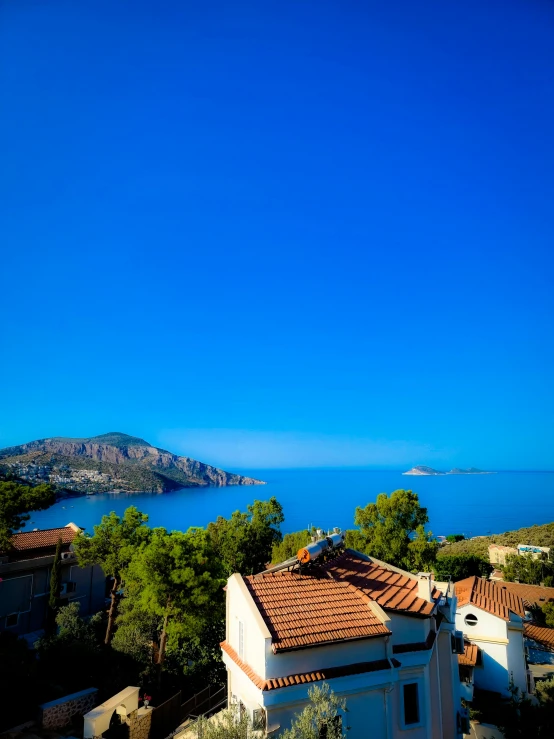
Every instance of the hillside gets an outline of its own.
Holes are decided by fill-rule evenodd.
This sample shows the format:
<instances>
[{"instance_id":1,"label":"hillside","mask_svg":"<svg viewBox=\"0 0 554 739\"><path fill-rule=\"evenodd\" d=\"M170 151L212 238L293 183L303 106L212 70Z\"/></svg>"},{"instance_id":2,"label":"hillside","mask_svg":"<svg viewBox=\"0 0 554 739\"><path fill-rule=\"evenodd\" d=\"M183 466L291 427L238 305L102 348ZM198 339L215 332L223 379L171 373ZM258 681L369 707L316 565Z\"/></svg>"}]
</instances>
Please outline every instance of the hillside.
<instances>
[{"instance_id":1,"label":"hillside","mask_svg":"<svg viewBox=\"0 0 554 739\"><path fill-rule=\"evenodd\" d=\"M548 523L489 536L466 540L446 545L440 549L439 556L444 556L462 554L474 554L488 558L488 546L493 543L501 545L514 546L521 543L539 546L547 546L554 547L554 523Z\"/></svg>"},{"instance_id":2,"label":"hillside","mask_svg":"<svg viewBox=\"0 0 554 739\"><path fill-rule=\"evenodd\" d=\"M58 437L34 441L21 445L0 450L0 477L13 476L33 483L49 482L60 492L83 494L115 491L128 492L165 492L185 487L265 484L261 481L228 472L184 456L179 456L165 450L154 447L142 439L117 432L112 432L95 437L79 439Z\"/></svg>"},{"instance_id":3,"label":"hillside","mask_svg":"<svg viewBox=\"0 0 554 739\"><path fill-rule=\"evenodd\" d=\"M434 469L430 467L422 465L414 467L408 471L401 474L406 475L415 475L413 476L422 475L444 475L445 473Z\"/></svg>"}]
</instances>

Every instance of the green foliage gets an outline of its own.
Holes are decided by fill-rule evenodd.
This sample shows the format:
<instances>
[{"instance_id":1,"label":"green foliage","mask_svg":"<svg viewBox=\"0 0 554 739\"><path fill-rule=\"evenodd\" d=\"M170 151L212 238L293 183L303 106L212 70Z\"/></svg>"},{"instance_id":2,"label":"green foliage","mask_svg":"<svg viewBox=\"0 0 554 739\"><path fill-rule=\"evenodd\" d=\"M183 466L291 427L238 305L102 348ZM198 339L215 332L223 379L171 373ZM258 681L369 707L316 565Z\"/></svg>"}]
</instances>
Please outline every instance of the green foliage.
<instances>
[{"instance_id":1,"label":"green foliage","mask_svg":"<svg viewBox=\"0 0 554 739\"><path fill-rule=\"evenodd\" d=\"M61 587L61 572L62 564L61 560L62 546L62 539L59 537L56 547L55 555L50 577L50 591L48 605L53 612L58 609Z\"/></svg>"},{"instance_id":2,"label":"green foliage","mask_svg":"<svg viewBox=\"0 0 554 739\"><path fill-rule=\"evenodd\" d=\"M417 527L415 534L412 538L408 546L409 554L408 567L419 572L429 571L434 564L439 546L437 542L433 540L431 532L426 532L422 524Z\"/></svg>"},{"instance_id":3,"label":"green foliage","mask_svg":"<svg viewBox=\"0 0 554 739\"><path fill-rule=\"evenodd\" d=\"M53 488L49 485L42 484L34 487L23 485L13 481L0 481L0 551L7 551L11 548L10 538L14 531L21 529L30 518L29 511L44 510L55 503L55 493Z\"/></svg>"},{"instance_id":4,"label":"green foliage","mask_svg":"<svg viewBox=\"0 0 554 739\"><path fill-rule=\"evenodd\" d=\"M271 560L272 563L276 564L296 556L299 550L307 545L311 541L311 537L315 530L309 531L308 528L300 531L287 534L284 535L281 542L273 545Z\"/></svg>"},{"instance_id":5,"label":"green foliage","mask_svg":"<svg viewBox=\"0 0 554 739\"><path fill-rule=\"evenodd\" d=\"M552 628L554 628L554 602L547 602L542 605L541 609L543 614L544 622L545 626Z\"/></svg>"},{"instance_id":6,"label":"green foliage","mask_svg":"<svg viewBox=\"0 0 554 739\"><path fill-rule=\"evenodd\" d=\"M462 541L466 538L463 534L450 534L446 536L446 540L451 543Z\"/></svg>"},{"instance_id":7,"label":"green foliage","mask_svg":"<svg viewBox=\"0 0 554 739\"><path fill-rule=\"evenodd\" d=\"M506 556L506 563L503 568L503 572L504 580L508 582L518 581L525 584L533 584L538 585L545 581L548 577L552 577L554 571L551 564L545 559L535 559L530 555L514 555Z\"/></svg>"},{"instance_id":8,"label":"green foliage","mask_svg":"<svg viewBox=\"0 0 554 739\"><path fill-rule=\"evenodd\" d=\"M539 546L549 546L554 548L554 522L542 525L537 525L508 532L489 536L480 537L476 539L467 539L451 544L447 544L444 548L445 553L452 554L473 554L488 558L488 546L493 543L495 544L515 547L522 542L530 545Z\"/></svg>"},{"instance_id":9,"label":"green foliage","mask_svg":"<svg viewBox=\"0 0 554 739\"><path fill-rule=\"evenodd\" d=\"M504 702L498 711L496 724L506 739L552 739L552 728L554 724L554 699L553 686L538 687L541 683L537 683L536 691L538 700L537 704L527 698L523 698L517 688L511 687L511 697L509 702Z\"/></svg>"},{"instance_id":10,"label":"green foliage","mask_svg":"<svg viewBox=\"0 0 554 739\"><path fill-rule=\"evenodd\" d=\"M285 729L280 735L281 739L320 739L323 735L328 739L343 739L347 736L343 731L342 719L343 713L347 711L345 700L335 695L326 682L319 686L314 686L308 689L309 702L302 712L296 715L289 729Z\"/></svg>"},{"instance_id":11,"label":"green foliage","mask_svg":"<svg viewBox=\"0 0 554 739\"><path fill-rule=\"evenodd\" d=\"M251 735L252 726L247 712L242 713L232 708L221 711L212 720L201 717L197 721L193 726L191 732L193 736L199 739L248 739Z\"/></svg>"},{"instance_id":12,"label":"green foliage","mask_svg":"<svg viewBox=\"0 0 554 739\"><path fill-rule=\"evenodd\" d=\"M492 572L493 568L485 559L472 554L450 555L441 556L440 553L433 566L436 581L444 581L450 579L455 582L471 576L486 577Z\"/></svg>"},{"instance_id":13,"label":"green foliage","mask_svg":"<svg viewBox=\"0 0 554 739\"><path fill-rule=\"evenodd\" d=\"M410 569L418 567L422 563L434 559L433 550L436 554L437 545L429 541L429 534L426 534L423 527L428 521L427 509L420 506L418 495L409 490L398 489L389 496L383 493L378 496L375 503L370 503L364 508L355 508L355 524L359 527L360 533L358 540L362 552L396 566ZM415 533L415 540L411 539Z\"/></svg>"},{"instance_id":14,"label":"green foliage","mask_svg":"<svg viewBox=\"0 0 554 739\"><path fill-rule=\"evenodd\" d=\"M248 505L246 513L235 511L229 520L221 517L208 525L208 533L214 550L228 576L236 572L245 575L255 574L265 569L267 563L271 562L273 547L281 542L282 538L279 526L284 520L282 508L274 496L268 501L254 501L253 505Z\"/></svg>"},{"instance_id":15,"label":"green foliage","mask_svg":"<svg viewBox=\"0 0 554 739\"><path fill-rule=\"evenodd\" d=\"M113 511L107 516L103 516L101 523L94 527L94 533L93 537L82 534L74 540L73 545L79 564L83 566L99 564L107 576L113 577L113 582L111 594L111 603L106 632L105 640L108 644L113 635L118 604L120 589L123 583L123 572L131 561L148 541L150 536L150 529L145 525L148 520L148 516L138 511L136 507L132 506L126 509L122 519Z\"/></svg>"},{"instance_id":16,"label":"green foliage","mask_svg":"<svg viewBox=\"0 0 554 739\"><path fill-rule=\"evenodd\" d=\"M135 556L124 574L124 580L133 583L137 597L137 606L146 614L158 618L160 637L157 660L160 665L165 656L166 643L169 638L169 649L176 649L181 639L200 637L207 624L215 620L222 620L224 616L223 591L224 580L221 564L212 547L210 537L204 529L192 528L186 533L178 532L169 533L163 528L153 529L149 542Z\"/></svg>"}]
</instances>

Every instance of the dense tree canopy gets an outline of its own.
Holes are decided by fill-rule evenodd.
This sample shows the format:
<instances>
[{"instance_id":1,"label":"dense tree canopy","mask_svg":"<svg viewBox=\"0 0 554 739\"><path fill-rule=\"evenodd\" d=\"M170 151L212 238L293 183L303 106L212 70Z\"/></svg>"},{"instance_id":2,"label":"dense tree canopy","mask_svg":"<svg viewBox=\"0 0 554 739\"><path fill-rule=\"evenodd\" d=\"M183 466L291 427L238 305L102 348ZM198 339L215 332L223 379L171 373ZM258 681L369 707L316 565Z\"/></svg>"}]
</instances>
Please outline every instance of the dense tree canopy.
<instances>
[{"instance_id":1,"label":"dense tree canopy","mask_svg":"<svg viewBox=\"0 0 554 739\"><path fill-rule=\"evenodd\" d=\"M229 520L221 517L208 525L208 533L213 547L227 575L237 572L243 575L249 575L262 571L271 560L273 546L281 542L280 524L284 521L282 507L274 496L268 501L256 501L247 507L247 513L235 511Z\"/></svg>"},{"instance_id":2,"label":"dense tree canopy","mask_svg":"<svg viewBox=\"0 0 554 739\"><path fill-rule=\"evenodd\" d=\"M113 578L111 593L111 602L106 631L105 640L108 644L113 635L124 570L147 542L150 535L150 529L145 525L148 520L148 516L139 512L136 507L132 506L126 509L122 518L112 511L108 516L103 516L101 523L94 527L94 535L90 536L83 534L74 540L74 547L80 566L99 564L106 575Z\"/></svg>"},{"instance_id":3,"label":"dense tree canopy","mask_svg":"<svg viewBox=\"0 0 554 739\"><path fill-rule=\"evenodd\" d=\"M440 581L445 581L449 579L455 582L471 576L486 577L492 572L493 568L486 560L481 557L470 554L463 554L459 555L452 555L438 556L433 566L433 570L435 574L435 578Z\"/></svg>"},{"instance_id":4,"label":"dense tree canopy","mask_svg":"<svg viewBox=\"0 0 554 739\"><path fill-rule=\"evenodd\" d=\"M158 621L159 639L156 661L160 666L164 660L169 637L171 647L176 648L181 639L200 638L210 622L223 620L224 614L223 586L225 581L221 564L212 547L210 538L204 529L192 528L185 532L168 532L162 528L155 528L152 532L149 542L135 556L125 572L125 579L132 584L138 606L143 614L149 615Z\"/></svg>"},{"instance_id":5,"label":"dense tree canopy","mask_svg":"<svg viewBox=\"0 0 554 739\"><path fill-rule=\"evenodd\" d=\"M363 508L357 507L355 513L355 524L359 527L359 531L352 534L347 542L369 555L399 567L410 569L418 569L426 566L434 560L438 545L430 540L430 533L426 533L424 527L428 520L427 509L420 505L418 495L410 490L398 489L389 496L385 493L379 494L375 503L370 503Z\"/></svg>"},{"instance_id":6,"label":"dense tree canopy","mask_svg":"<svg viewBox=\"0 0 554 739\"><path fill-rule=\"evenodd\" d=\"M50 485L43 484L33 487L10 481L0 481L0 551L8 551L10 547L10 538L12 534L22 528L30 517L29 512L39 510L44 510L55 503L55 491Z\"/></svg>"},{"instance_id":7,"label":"dense tree canopy","mask_svg":"<svg viewBox=\"0 0 554 739\"><path fill-rule=\"evenodd\" d=\"M551 562L544 558L535 559L530 555L514 555L507 555L505 566L503 568L504 581L511 582L517 581L521 583L538 585L542 583L549 587L553 582L554 569Z\"/></svg>"}]
</instances>

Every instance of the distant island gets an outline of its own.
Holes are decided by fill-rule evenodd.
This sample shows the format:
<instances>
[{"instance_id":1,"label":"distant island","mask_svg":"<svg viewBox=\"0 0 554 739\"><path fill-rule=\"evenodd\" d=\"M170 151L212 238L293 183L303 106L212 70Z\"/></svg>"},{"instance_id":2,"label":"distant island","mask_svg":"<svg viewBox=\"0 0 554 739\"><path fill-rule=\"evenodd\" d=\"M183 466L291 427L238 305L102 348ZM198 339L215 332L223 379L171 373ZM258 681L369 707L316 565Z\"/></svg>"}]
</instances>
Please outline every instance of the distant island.
<instances>
[{"instance_id":1,"label":"distant island","mask_svg":"<svg viewBox=\"0 0 554 739\"><path fill-rule=\"evenodd\" d=\"M0 450L0 479L17 479L35 484L50 483L60 495L79 495L110 492L166 492L186 487L194 487L266 484L262 481L228 472L184 456L179 456L153 446L142 439L118 432L112 432L89 438L69 438L59 437L43 439Z\"/></svg>"},{"instance_id":2,"label":"distant island","mask_svg":"<svg viewBox=\"0 0 554 739\"><path fill-rule=\"evenodd\" d=\"M428 476L435 475L451 475L462 474L466 475L477 474L495 474L494 472L484 471L473 467L465 469L459 468L454 468L447 472L437 470L427 466L420 465L414 467L408 471L401 473L404 475L410 475L419 476L424 475Z\"/></svg>"}]
</instances>

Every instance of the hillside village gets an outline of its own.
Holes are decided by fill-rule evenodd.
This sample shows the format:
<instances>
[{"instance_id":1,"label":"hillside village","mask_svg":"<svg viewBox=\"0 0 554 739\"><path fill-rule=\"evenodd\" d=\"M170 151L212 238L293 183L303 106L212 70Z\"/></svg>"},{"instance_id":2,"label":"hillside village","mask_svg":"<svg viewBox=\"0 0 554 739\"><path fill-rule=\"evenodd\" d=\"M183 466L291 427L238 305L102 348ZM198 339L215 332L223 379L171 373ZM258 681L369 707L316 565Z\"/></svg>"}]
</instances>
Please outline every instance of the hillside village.
<instances>
[{"instance_id":1,"label":"hillside village","mask_svg":"<svg viewBox=\"0 0 554 739\"><path fill-rule=\"evenodd\" d=\"M278 502L255 502L246 513L212 523L206 531L174 532L147 529L146 517L130 507L123 518L106 516L94 536L85 536L75 522L59 529L14 533L0 556L0 638L25 643L30 658L36 648L45 682L52 678L68 685L45 690L41 708L12 707L16 717L32 720L35 732L67 729L84 739L112 735L114 710L129 739L208 737L239 706L246 736L277 737L293 728L299 709L309 710L311 700L332 703L332 726L346 728L349 739L366 738L369 721L374 739L411 737L455 739L470 734L477 718L502 727L514 695L527 703L539 723L544 720L543 695L554 675L554 587L503 580L512 561L549 563L550 549L524 542L515 547L488 545L488 576L436 577L441 567L415 572L349 546L350 532L316 530L282 537L278 530L283 518ZM79 648L82 667L72 671L71 682L55 665ZM377 545L378 529L360 527L357 542L363 550ZM411 502L416 522L424 511L410 491L396 491L389 500ZM208 568L181 560L189 547L210 557ZM282 546L294 549L285 561L264 562L263 552L283 552ZM436 561L452 562L451 543L440 548ZM183 568L187 578L170 586L168 578ZM208 588L208 600L203 604L191 588ZM260 550L250 550L254 534L265 542ZM181 668L175 661L177 644L186 658ZM417 559L408 536L405 555ZM474 566L471 555L460 555L462 564ZM165 576L157 563L168 557ZM93 675L104 675L100 691ZM207 651L197 640L201 632L206 643ZM296 552L291 542L303 542Z\"/></svg>"}]
</instances>

